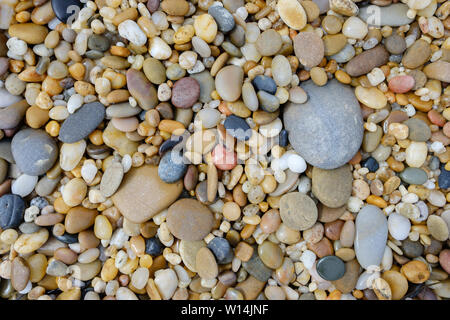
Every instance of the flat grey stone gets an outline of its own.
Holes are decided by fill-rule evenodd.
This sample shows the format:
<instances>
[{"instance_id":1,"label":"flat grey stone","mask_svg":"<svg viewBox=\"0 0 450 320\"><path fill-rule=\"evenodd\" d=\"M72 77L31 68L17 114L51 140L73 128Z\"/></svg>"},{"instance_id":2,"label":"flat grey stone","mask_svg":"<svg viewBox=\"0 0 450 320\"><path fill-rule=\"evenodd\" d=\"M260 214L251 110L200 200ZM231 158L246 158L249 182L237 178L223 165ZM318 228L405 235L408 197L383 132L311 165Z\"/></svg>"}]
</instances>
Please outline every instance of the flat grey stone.
<instances>
[{"instance_id":1,"label":"flat grey stone","mask_svg":"<svg viewBox=\"0 0 450 320\"><path fill-rule=\"evenodd\" d=\"M85 138L96 129L99 124L104 120L105 116L105 107L99 102L93 102L84 105L74 113L69 116L63 123L61 126L59 134L59 140L65 143L74 143L79 141Z\"/></svg>"},{"instance_id":2,"label":"flat grey stone","mask_svg":"<svg viewBox=\"0 0 450 320\"><path fill-rule=\"evenodd\" d=\"M289 133L289 141L296 151L311 165L324 169L336 169L351 160L361 146L364 130L360 106L351 88L333 79L322 87L317 86L311 81L304 82L301 86L308 95L308 101L303 104L297 104L289 103L286 107L284 113L284 126Z\"/></svg>"},{"instance_id":3,"label":"flat grey stone","mask_svg":"<svg viewBox=\"0 0 450 320\"><path fill-rule=\"evenodd\" d=\"M378 207L371 205L366 205L358 214L356 220L356 234L354 244L355 251L357 260L362 267L366 269L372 265L379 266L381 262L387 242L388 228L386 216L383 213Z\"/></svg>"},{"instance_id":4,"label":"flat grey stone","mask_svg":"<svg viewBox=\"0 0 450 320\"><path fill-rule=\"evenodd\" d=\"M361 7L359 11L359 17L368 24L372 26L387 26L396 27L410 24L414 19L408 18L406 14L409 8L406 4L398 3L389 6L381 7L375 5L371 5L366 7Z\"/></svg>"}]
</instances>

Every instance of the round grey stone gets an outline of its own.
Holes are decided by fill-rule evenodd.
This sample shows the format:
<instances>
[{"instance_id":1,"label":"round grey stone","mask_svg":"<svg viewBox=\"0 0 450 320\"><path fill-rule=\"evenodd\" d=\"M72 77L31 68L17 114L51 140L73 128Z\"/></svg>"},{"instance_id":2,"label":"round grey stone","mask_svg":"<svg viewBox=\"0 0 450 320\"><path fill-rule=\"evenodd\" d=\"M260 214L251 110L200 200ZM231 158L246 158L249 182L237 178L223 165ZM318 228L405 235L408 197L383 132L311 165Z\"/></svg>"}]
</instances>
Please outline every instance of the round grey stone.
<instances>
[{"instance_id":1,"label":"round grey stone","mask_svg":"<svg viewBox=\"0 0 450 320\"><path fill-rule=\"evenodd\" d=\"M309 97L307 102L301 105L289 103L285 109L284 116L284 124L289 133L289 141L296 151L311 165L324 169L332 169L340 167L352 159L361 146L364 129L360 106L351 88L340 83L333 78L327 85L320 87L315 85L311 80L302 84L302 88L306 91Z\"/></svg>"},{"instance_id":2,"label":"round grey stone","mask_svg":"<svg viewBox=\"0 0 450 320\"><path fill-rule=\"evenodd\" d=\"M19 131L12 140L11 145L11 151L15 161L20 171L28 175L37 176L44 174L53 166L58 156L58 148L55 142L44 130L29 129L31 128Z\"/></svg>"},{"instance_id":3,"label":"round grey stone","mask_svg":"<svg viewBox=\"0 0 450 320\"><path fill-rule=\"evenodd\" d=\"M215 20L217 22L218 28L220 31L226 33L230 31L234 28L235 24L235 22L234 18L230 12L225 8L221 6L217 5L209 7L208 12Z\"/></svg>"},{"instance_id":4,"label":"round grey stone","mask_svg":"<svg viewBox=\"0 0 450 320\"><path fill-rule=\"evenodd\" d=\"M65 143L74 143L79 141L85 138L96 129L99 124L104 120L105 116L105 107L99 102L93 102L84 105L74 113L69 116L63 123L61 126L59 134L59 140Z\"/></svg>"},{"instance_id":5,"label":"round grey stone","mask_svg":"<svg viewBox=\"0 0 450 320\"><path fill-rule=\"evenodd\" d=\"M424 184L428 179L427 173L423 170L424 169L418 168L409 167L402 171L399 175L399 177L405 182L409 184L420 185Z\"/></svg>"},{"instance_id":6,"label":"round grey stone","mask_svg":"<svg viewBox=\"0 0 450 320\"><path fill-rule=\"evenodd\" d=\"M177 151L169 151L162 157L158 167L158 174L161 180L167 183L174 183L180 180L185 174L187 170L187 166L184 162L183 158L179 155Z\"/></svg>"}]
</instances>

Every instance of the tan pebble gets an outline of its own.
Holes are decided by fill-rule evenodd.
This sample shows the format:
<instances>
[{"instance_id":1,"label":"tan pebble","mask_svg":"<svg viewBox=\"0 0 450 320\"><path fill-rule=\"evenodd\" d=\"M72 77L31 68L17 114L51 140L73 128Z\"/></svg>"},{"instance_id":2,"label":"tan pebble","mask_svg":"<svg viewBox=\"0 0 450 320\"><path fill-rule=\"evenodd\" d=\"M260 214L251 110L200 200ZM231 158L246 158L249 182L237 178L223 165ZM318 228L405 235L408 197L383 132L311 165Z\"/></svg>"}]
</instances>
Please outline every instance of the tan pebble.
<instances>
[{"instance_id":1,"label":"tan pebble","mask_svg":"<svg viewBox=\"0 0 450 320\"><path fill-rule=\"evenodd\" d=\"M413 260L403 265L400 270L402 274L406 277L409 282L416 283L416 284L423 283L430 278L430 273L427 266L424 262L415 260Z\"/></svg>"},{"instance_id":2,"label":"tan pebble","mask_svg":"<svg viewBox=\"0 0 450 320\"><path fill-rule=\"evenodd\" d=\"M28 234L23 234L18 238L14 244L14 250L21 254L25 254L30 253L40 248L47 240L49 236L48 229L43 228L38 231L34 233Z\"/></svg>"},{"instance_id":3,"label":"tan pebble","mask_svg":"<svg viewBox=\"0 0 450 320\"><path fill-rule=\"evenodd\" d=\"M208 248L204 247L197 251L196 260L196 268L198 273L201 278L206 279L213 279L217 277L218 273L218 266L214 256L212 252Z\"/></svg>"}]
</instances>

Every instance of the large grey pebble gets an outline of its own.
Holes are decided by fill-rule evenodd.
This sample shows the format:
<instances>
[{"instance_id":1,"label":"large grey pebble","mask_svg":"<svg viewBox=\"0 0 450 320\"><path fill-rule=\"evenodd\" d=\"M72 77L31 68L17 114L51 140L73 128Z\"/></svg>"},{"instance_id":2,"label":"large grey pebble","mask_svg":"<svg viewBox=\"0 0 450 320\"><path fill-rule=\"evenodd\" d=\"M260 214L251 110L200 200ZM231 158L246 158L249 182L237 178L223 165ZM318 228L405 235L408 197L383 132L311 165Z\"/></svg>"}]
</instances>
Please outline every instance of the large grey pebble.
<instances>
[{"instance_id":1,"label":"large grey pebble","mask_svg":"<svg viewBox=\"0 0 450 320\"><path fill-rule=\"evenodd\" d=\"M306 91L309 97L308 101L301 105L289 103L285 109L284 116L285 127L289 133L289 141L296 151L311 165L324 169L333 169L341 166L351 160L361 146L363 135L363 121L359 104L351 88L342 84L333 79L325 86L321 87L317 86L311 81L304 82L301 87Z\"/></svg>"},{"instance_id":2,"label":"large grey pebble","mask_svg":"<svg viewBox=\"0 0 450 320\"><path fill-rule=\"evenodd\" d=\"M406 14L409 8L406 4L397 3L389 6L381 7L375 5L371 5L366 7L361 7L359 11L359 17L363 20L370 25L377 26L387 26L396 27L410 24L414 19L408 18Z\"/></svg>"},{"instance_id":3,"label":"large grey pebble","mask_svg":"<svg viewBox=\"0 0 450 320\"><path fill-rule=\"evenodd\" d=\"M54 164L58 156L58 148L55 142L45 131L28 128L20 131L13 137L11 144L11 151L18 168L25 174L33 176L38 176L47 172Z\"/></svg>"},{"instance_id":4,"label":"large grey pebble","mask_svg":"<svg viewBox=\"0 0 450 320\"><path fill-rule=\"evenodd\" d=\"M74 113L69 116L63 123L61 126L59 134L59 140L65 143L74 143L79 141L85 138L96 129L99 124L104 120L105 116L105 107L99 102L93 102L84 105Z\"/></svg>"}]
</instances>

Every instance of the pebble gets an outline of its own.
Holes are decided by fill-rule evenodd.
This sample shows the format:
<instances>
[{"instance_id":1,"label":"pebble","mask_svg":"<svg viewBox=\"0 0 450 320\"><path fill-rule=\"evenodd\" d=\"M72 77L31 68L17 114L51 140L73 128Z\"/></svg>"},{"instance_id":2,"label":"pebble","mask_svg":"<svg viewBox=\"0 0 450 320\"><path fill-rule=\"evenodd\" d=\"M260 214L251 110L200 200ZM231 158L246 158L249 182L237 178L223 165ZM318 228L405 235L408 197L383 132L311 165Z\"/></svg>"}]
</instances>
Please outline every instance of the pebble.
<instances>
[{"instance_id":1,"label":"pebble","mask_svg":"<svg viewBox=\"0 0 450 320\"><path fill-rule=\"evenodd\" d=\"M360 266L355 258L352 260L345 263L345 271L343 275L340 279L332 281L332 283L336 288L336 289L340 291L344 294L352 292L355 287L359 276L360 270Z\"/></svg>"},{"instance_id":2,"label":"pebble","mask_svg":"<svg viewBox=\"0 0 450 320\"><path fill-rule=\"evenodd\" d=\"M414 141L410 143L410 145L406 148L405 152L406 154L406 163L411 167L413 167L418 168L422 166L426 159L428 150L425 142L416 142Z\"/></svg>"},{"instance_id":3,"label":"pebble","mask_svg":"<svg viewBox=\"0 0 450 320\"><path fill-rule=\"evenodd\" d=\"M267 241L267 240L258 246L258 253L259 257L264 264L268 267L272 269L276 269L280 267L282 265L283 259L283 253L280 247L276 244L270 241Z\"/></svg>"},{"instance_id":4,"label":"pebble","mask_svg":"<svg viewBox=\"0 0 450 320\"><path fill-rule=\"evenodd\" d=\"M23 118L28 107L27 101L23 100L18 102L14 102L10 105L0 110L0 129L12 129L18 126L18 125ZM10 100L7 97L6 100ZM1 93L0 96L1 98Z\"/></svg>"},{"instance_id":5,"label":"pebble","mask_svg":"<svg viewBox=\"0 0 450 320\"><path fill-rule=\"evenodd\" d=\"M229 65L221 69L217 74L215 78L215 86L217 91L222 99L226 101L232 102L237 100L241 96L244 74L242 68L233 65Z\"/></svg>"},{"instance_id":6,"label":"pebble","mask_svg":"<svg viewBox=\"0 0 450 320\"><path fill-rule=\"evenodd\" d=\"M12 228L17 228L21 224L23 220L25 207L25 203L23 199L19 196L14 194L7 194L0 197L0 227L4 230Z\"/></svg>"},{"instance_id":7,"label":"pebble","mask_svg":"<svg viewBox=\"0 0 450 320\"><path fill-rule=\"evenodd\" d=\"M183 158L176 150L168 152L162 157L158 167L158 174L161 180L165 182L170 184L179 182L179 180L183 178L187 170L187 166L184 162Z\"/></svg>"},{"instance_id":8,"label":"pebble","mask_svg":"<svg viewBox=\"0 0 450 320\"><path fill-rule=\"evenodd\" d=\"M366 269L372 265L378 266L381 262L384 252L386 244L388 231L388 224L385 216L380 209L372 205L366 205L357 215L355 226L356 226L356 232L354 244L355 253L358 261L361 266Z\"/></svg>"},{"instance_id":9,"label":"pebble","mask_svg":"<svg viewBox=\"0 0 450 320\"><path fill-rule=\"evenodd\" d=\"M375 6L373 5L369 6L361 7L359 11L359 17L371 26L384 26L397 27L410 24L414 19L407 17L408 6L404 4L400 3L395 3L388 6ZM376 19L374 19L374 15L375 9L378 14Z\"/></svg>"},{"instance_id":10,"label":"pebble","mask_svg":"<svg viewBox=\"0 0 450 320\"><path fill-rule=\"evenodd\" d=\"M213 17L216 22L218 26L219 31L226 33L230 32L234 28L235 24L235 22L234 18L230 12L225 8L221 6L217 5L213 5L208 8L208 14L209 14Z\"/></svg>"},{"instance_id":11,"label":"pebble","mask_svg":"<svg viewBox=\"0 0 450 320\"><path fill-rule=\"evenodd\" d=\"M213 226L213 217L209 209L196 200L192 199L182 199L177 201L169 207L168 213L166 218L168 227L171 233L180 240L194 241L203 239L211 230Z\"/></svg>"},{"instance_id":12,"label":"pebble","mask_svg":"<svg viewBox=\"0 0 450 320\"><path fill-rule=\"evenodd\" d=\"M270 277L273 271L273 270L267 267L262 261L259 256L257 252L257 250L254 250L252 256L249 261L244 262L242 265L247 272L253 277L262 282L267 282L267 281ZM262 285L261 288L263 287Z\"/></svg>"},{"instance_id":13,"label":"pebble","mask_svg":"<svg viewBox=\"0 0 450 320\"><path fill-rule=\"evenodd\" d=\"M11 283L15 290L19 291L19 292L23 290L26 287L30 277L30 269L27 265L26 261L21 257L16 257L12 260L11 267Z\"/></svg>"},{"instance_id":14,"label":"pebble","mask_svg":"<svg viewBox=\"0 0 450 320\"><path fill-rule=\"evenodd\" d=\"M376 159L372 158L374 157L369 157L361 162L362 167L369 169L369 172L376 172L379 168L379 164Z\"/></svg>"},{"instance_id":15,"label":"pebble","mask_svg":"<svg viewBox=\"0 0 450 320\"><path fill-rule=\"evenodd\" d=\"M409 258L416 258L422 255L424 251L424 247L423 246L419 241L412 241L409 239L405 239L402 243L401 249L402 249L404 255Z\"/></svg>"},{"instance_id":16,"label":"pebble","mask_svg":"<svg viewBox=\"0 0 450 320\"><path fill-rule=\"evenodd\" d=\"M132 68L128 69L126 74L127 82L127 86L130 93L136 100L138 104L142 109L147 110L154 108L158 102L157 96L157 92L153 85L147 79L143 72L138 71Z\"/></svg>"},{"instance_id":17,"label":"pebble","mask_svg":"<svg viewBox=\"0 0 450 320\"><path fill-rule=\"evenodd\" d=\"M228 240L224 238L216 237L210 241L207 246L211 251L213 253L216 260L218 264L226 264L230 263L233 259L234 255L232 248Z\"/></svg>"},{"instance_id":18,"label":"pebble","mask_svg":"<svg viewBox=\"0 0 450 320\"><path fill-rule=\"evenodd\" d=\"M428 230L430 233L436 240L441 241L446 241L449 237L449 229L447 223L440 216L434 215L430 215L427 220L427 224Z\"/></svg>"},{"instance_id":19,"label":"pebble","mask_svg":"<svg viewBox=\"0 0 450 320\"><path fill-rule=\"evenodd\" d=\"M262 90L273 95L276 91L277 90L277 86L274 80L271 78L267 76L261 75L257 75L252 81L253 86L254 86L257 91Z\"/></svg>"},{"instance_id":20,"label":"pebble","mask_svg":"<svg viewBox=\"0 0 450 320\"><path fill-rule=\"evenodd\" d=\"M292 76L292 71L288 60L285 56L281 55L276 55L272 60L271 68L272 72L272 77L276 84L277 85L281 87L286 86L291 82ZM244 91L244 87L242 91L243 98L245 96ZM245 103L245 98L244 101Z\"/></svg>"},{"instance_id":21,"label":"pebble","mask_svg":"<svg viewBox=\"0 0 450 320\"><path fill-rule=\"evenodd\" d=\"M178 279L175 271L171 269L159 269L155 273L154 281L159 293L160 293L163 300L169 300L174 294L178 284Z\"/></svg>"},{"instance_id":22,"label":"pebble","mask_svg":"<svg viewBox=\"0 0 450 320\"><path fill-rule=\"evenodd\" d=\"M335 256L329 255L331 256L326 256L322 258L317 261L316 269L318 274L324 279L328 281L334 281L339 279L343 277L345 273L346 268L344 262L339 258Z\"/></svg>"},{"instance_id":23,"label":"pebble","mask_svg":"<svg viewBox=\"0 0 450 320\"><path fill-rule=\"evenodd\" d=\"M200 94L198 98L199 101L203 103L207 103L211 101L212 100L211 95L211 94L215 89L215 84L214 79L209 72L205 70L206 71L198 72L200 73L191 74L191 78L193 78L198 81L197 82L200 87Z\"/></svg>"},{"instance_id":24,"label":"pebble","mask_svg":"<svg viewBox=\"0 0 450 320\"><path fill-rule=\"evenodd\" d=\"M414 78L408 75L405 75L401 76L396 76L392 78L388 81L388 85L390 90L395 93L405 93L409 91L413 88L414 88L415 82Z\"/></svg>"},{"instance_id":25,"label":"pebble","mask_svg":"<svg viewBox=\"0 0 450 320\"><path fill-rule=\"evenodd\" d=\"M84 105L68 117L62 124L59 133L59 140L66 143L74 143L81 140L85 138L95 130L100 123L104 120L105 116L105 108L102 103L97 102L93 102Z\"/></svg>"},{"instance_id":26,"label":"pebble","mask_svg":"<svg viewBox=\"0 0 450 320\"><path fill-rule=\"evenodd\" d=\"M213 41L217 34L218 27L216 22L213 17L209 14L206 14L206 13L199 16L194 19L194 27L196 36L200 37L202 39L208 43L210 43Z\"/></svg>"},{"instance_id":27,"label":"pebble","mask_svg":"<svg viewBox=\"0 0 450 320\"><path fill-rule=\"evenodd\" d=\"M16 133L11 143L11 151L15 161L20 170L24 173L32 176L36 176L46 173L54 164L58 155L58 149L53 139L45 132L41 130L31 129L25 129Z\"/></svg>"},{"instance_id":28,"label":"pebble","mask_svg":"<svg viewBox=\"0 0 450 320\"><path fill-rule=\"evenodd\" d=\"M430 271L429 271L427 266L424 262L416 260L414 260L405 264L401 267L400 271L406 278L409 282L417 284L422 283L423 283L428 279L430 275Z\"/></svg>"},{"instance_id":29,"label":"pebble","mask_svg":"<svg viewBox=\"0 0 450 320\"><path fill-rule=\"evenodd\" d=\"M38 44L43 43L48 33L48 29L44 26L39 25L32 23L23 23L19 24L12 24L8 30L8 34L12 37L16 37L30 44Z\"/></svg>"},{"instance_id":30,"label":"pebble","mask_svg":"<svg viewBox=\"0 0 450 320\"><path fill-rule=\"evenodd\" d=\"M441 189L446 189L450 188L450 170L446 170L444 165L442 165L441 168L441 172L438 178L438 184Z\"/></svg>"},{"instance_id":31,"label":"pebble","mask_svg":"<svg viewBox=\"0 0 450 320\"><path fill-rule=\"evenodd\" d=\"M444 82L450 82L450 62L440 60L429 64L424 67L423 71L429 79L433 79L438 80Z\"/></svg>"},{"instance_id":32,"label":"pebble","mask_svg":"<svg viewBox=\"0 0 450 320\"><path fill-rule=\"evenodd\" d=\"M310 81L303 83L302 88L307 92L309 100L300 106L289 103L285 109L284 118L285 127L289 134L289 141L297 152L311 165L324 169L332 169L340 167L353 157L361 145L363 134L362 120L359 105L351 89L339 83L335 80L331 80L324 87L317 87ZM323 136L317 137L316 132L327 132L331 126L333 130L333 136ZM339 93L341 103L336 105L335 96ZM319 138L321 143L316 143Z\"/></svg>"},{"instance_id":33,"label":"pebble","mask_svg":"<svg viewBox=\"0 0 450 320\"><path fill-rule=\"evenodd\" d=\"M428 42L422 39L420 39L415 42L408 48L403 56L402 61L403 65L407 68L411 69L415 69L421 66L426 62L427 62L431 54L430 46Z\"/></svg>"},{"instance_id":34,"label":"pebble","mask_svg":"<svg viewBox=\"0 0 450 320\"><path fill-rule=\"evenodd\" d=\"M387 103L387 98L381 90L380 90L376 87L365 88L361 86L357 86L355 90L355 94L359 102L360 102L366 106L373 109L381 109L385 107Z\"/></svg>"},{"instance_id":35,"label":"pebble","mask_svg":"<svg viewBox=\"0 0 450 320\"><path fill-rule=\"evenodd\" d=\"M145 59L143 65L143 70L149 81L155 84L160 84L166 81L166 71L163 64L158 60L154 58L148 57L150 58Z\"/></svg>"},{"instance_id":36,"label":"pebble","mask_svg":"<svg viewBox=\"0 0 450 320\"><path fill-rule=\"evenodd\" d=\"M442 268L448 273L449 273L450 269L450 251L449 249L445 249L441 251L439 255L439 262Z\"/></svg>"},{"instance_id":37,"label":"pebble","mask_svg":"<svg viewBox=\"0 0 450 320\"><path fill-rule=\"evenodd\" d=\"M273 29L268 29L260 34L257 39L255 44L258 51L262 56L271 56L276 54L280 50L282 46L282 42L280 34ZM217 88L217 82L216 85Z\"/></svg>"},{"instance_id":38,"label":"pebble","mask_svg":"<svg viewBox=\"0 0 450 320\"><path fill-rule=\"evenodd\" d=\"M275 96L268 93L264 91L259 91L257 94L259 104L264 111L272 113L278 110L280 106L280 102L278 98Z\"/></svg>"},{"instance_id":39,"label":"pebble","mask_svg":"<svg viewBox=\"0 0 450 320\"><path fill-rule=\"evenodd\" d=\"M108 166L105 170L100 183L100 190L101 194L105 197L111 197L118 189L123 179L124 174L123 165L117 162L115 162Z\"/></svg>"},{"instance_id":40,"label":"pebble","mask_svg":"<svg viewBox=\"0 0 450 320\"><path fill-rule=\"evenodd\" d=\"M328 170L321 169L315 166L312 171L312 191L315 197L322 203L328 207L333 208L341 207L347 203L352 191L352 174L349 166L345 165L336 169Z\"/></svg>"},{"instance_id":41,"label":"pebble","mask_svg":"<svg viewBox=\"0 0 450 320\"><path fill-rule=\"evenodd\" d=\"M294 50L296 56L299 60L302 65L308 68L316 67L322 60L324 56L324 44L321 38L314 32L300 32L295 36L293 40ZM309 50L305 50L306 47Z\"/></svg>"},{"instance_id":42,"label":"pebble","mask_svg":"<svg viewBox=\"0 0 450 320\"><path fill-rule=\"evenodd\" d=\"M393 33L393 34L385 39L384 43L386 50L390 53L395 55L402 54L406 49L407 48L405 38L401 36L396 33Z\"/></svg>"},{"instance_id":43,"label":"pebble","mask_svg":"<svg viewBox=\"0 0 450 320\"><path fill-rule=\"evenodd\" d=\"M289 228L302 231L310 228L314 225L317 220L318 216L317 208L313 200L309 197L301 193L297 192L293 192L282 196L280 200L280 213L281 219Z\"/></svg>"},{"instance_id":44,"label":"pebble","mask_svg":"<svg viewBox=\"0 0 450 320\"><path fill-rule=\"evenodd\" d=\"M338 52L337 53L330 56L330 59L332 59L339 63L345 63L349 61L354 57L356 53L354 48L352 45L348 44L346 44L343 49Z\"/></svg>"},{"instance_id":45,"label":"pebble","mask_svg":"<svg viewBox=\"0 0 450 320\"><path fill-rule=\"evenodd\" d=\"M182 108L184 109L192 107L196 103L199 98L200 94L200 87L196 79L190 77L186 77L179 80L173 85L172 92L171 101L174 106L178 108Z\"/></svg>"},{"instance_id":46,"label":"pebble","mask_svg":"<svg viewBox=\"0 0 450 320\"><path fill-rule=\"evenodd\" d=\"M424 169L418 168L408 167L399 174L399 176L405 183L417 185L421 185L425 183L428 179L427 173L423 170Z\"/></svg>"},{"instance_id":47,"label":"pebble","mask_svg":"<svg viewBox=\"0 0 450 320\"><path fill-rule=\"evenodd\" d=\"M198 250L196 257L196 267L198 275L203 279L209 280L214 279L218 276L218 266L214 256L212 252L207 247L203 247Z\"/></svg>"},{"instance_id":48,"label":"pebble","mask_svg":"<svg viewBox=\"0 0 450 320\"><path fill-rule=\"evenodd\" d=\"M14 244L14 250L21 254L27 254L32 252L38 249L48 240L49 234L48 230L42 227L40 230L34 233L28 234L21 234Z\"/></svg>"},{"instance_id":49,"label":"pebble","mask_svg":"<svg viewBox=\"0 0 450 320\"><path fill-rule=\"evenodd\" d=\"M224 126L228 134L229 134L239 140L243 141L247 141L251 138L252 134L250 127L246 121L242 118L234 115L229 115L226 119L224 123Z\"/></svg>"},{"instance_id":50,"label":"pebble","mask_svg":"<svg viewBox=\"0 0 450 320\"><path fill-rule=\"evenodd\" d=\"M372 49L367 50L353 58L347 63L346 67L346 71L350 76L355 77L363 75L369 73L373 68L381 66L387 63L389 59L389 54L384 47L385 46L380 45Z\"/></svg>"},{"instance_id":51,"label":"pebble","mask_svg":"<svg viewBox=\"0 0 450 320\"><path fill-rule=\"evenodd\" d=\"M142 31L137 23L132 20L125 20L118 25L118 31L120 35L121 36L126 39L130 41L133 45L138 46L144 46L147 41L147 37L143 31Z\"/></svg>"},{"instance_id":52,"label":"pebble","mask_svg":"<svg viewBox=\"0 0 450 320\"><path fill-rule=\"evenodd\" d=\"M53 11L57 18L61 21L65 23L68 19L73 13L71 6L76 6L80 8L82 7L82 2L79 0L70 0L62 2L57 0L52 0L51 3Z\"/></svg>"},{"instance_id":53,"label":"pebble","mask_svg":"<svg viewBox=\"0 0 450 320\"><path fill-rule=\"evenodd\" d=\"M395 239L400 241L406 239L408 236L411 228L411 224L409 220L410 219L408 219L402 215L394 212L389 215L388 220L388 226L389 234Z\"/></svg>"},{"instance_id":54,"label":"pebble","mask_svg":"<svg viewBox=\"0 0 450 320\"><path fill-rule=\"evenodd\" d=\"M283 22L291 28L295 30L300 30L304 28L307 22L307 16L305 10L301 4L297 1L293 0L280 0L277 4L278 13Z\"/></svg>"},{"instance_id":55,"label":"pebble","mask_svg":"<svg viewBox=\"0 0 450 320\"><path fill-rule=\"evenodd\" d=\"M137 151L138 143L129 139L124 132L117 130L110 121L106 128L104 129L102 137L104 142L106 146L110 147L118 152L122 156L128 154L132 155L133 153ZM83 141L85 140L80 140Z\"/></svg>"},{"instance_id":56,"label":"pebble","mask_svg":"<svg viewBox=\"0 0 450 320\"><path fill-rule=\"evenodd\" d=\"M158 168L149 165L145 165L138 168L132 168L125 176L118 190L111 198L114 204L119 210L125 218L135 223L142 223L148 220L163 210L169 207L178 197L181 193L183 185L182 181L172 184L168 184L162 181L158 175ZM142 190L153 190L152 197L148 197Z\"/></svg>"},{"instance_id":57,"label":"pebble","mask_svg":"<svg viewBox=\"0 0 450 320\"><path fill-rule=\"evenodd\" d=\"M422 119L416 118L411 118L403 122L403 124L407 125L409 129L409 134L408 139L418 142L424 142L428 141L431 137L431 131L429 127L426 122L425 123Z\"/></svg>"}]
</instances>

